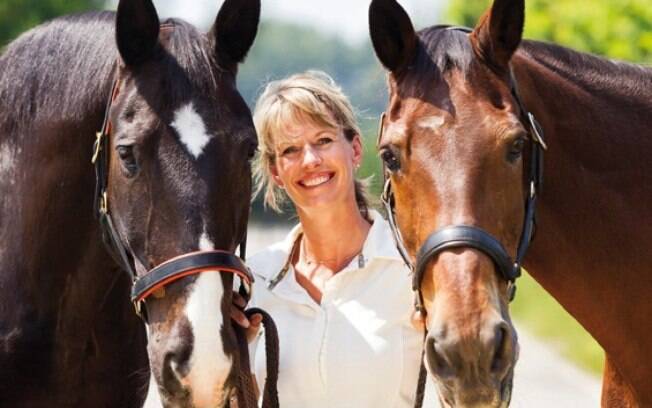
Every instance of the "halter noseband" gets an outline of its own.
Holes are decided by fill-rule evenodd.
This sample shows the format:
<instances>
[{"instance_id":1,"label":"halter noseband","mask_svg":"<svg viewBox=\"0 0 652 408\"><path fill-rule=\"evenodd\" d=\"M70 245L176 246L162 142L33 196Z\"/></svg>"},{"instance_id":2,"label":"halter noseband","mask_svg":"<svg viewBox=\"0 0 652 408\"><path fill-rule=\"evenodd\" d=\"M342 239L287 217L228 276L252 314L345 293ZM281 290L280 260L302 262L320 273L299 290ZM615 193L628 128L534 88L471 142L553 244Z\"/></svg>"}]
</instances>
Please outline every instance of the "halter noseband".
<instances>
[{"instance_id":1,"label":"halter noseband","mask_svg":"<svg viewBox=\"0 0 652 408\"><path fill-rule=\"evenodd\" d=\"M412 288L415 295L415 309L425 315L425 309L420 286L428 263L441 252L454 248L471 248L481 251L491 259L503 279L508 282L509 300L513 300L516 288L515 281L521 274L522 261L533 238L536 222L536 203L537 195L541 188L543 179L543 154L547 147L543 138L543 131L532 113L526 110L518 94L514 76L510 72L511 92L521 112L521 120L529 130L531 143L530 168L528 179L529 190L525 205L524 222L515 259L511 257L499 240L483 229L473 225L455 225L447 226L430 234L416 254L416 263L412 262L405 247L395 216L395 200L391 185L390 172L383 162L384 186L381 200L386 209L389 224L393 234L398 251L413 275ZM378 137L378 145L381 140L384 125L385 113L380 118ZM450 27L446 29L470 32L466 28Z\"/></svg>"},{"instance_id":2,"label":"halter noseband","mask_svg":"<svg viewBox=\"0 0 652 408\"><path fill-rule=\"evenodd\" d=\"M248 299L254 279L252 274L243 262L246 254L246 233L239 246L240 252L240 257L228 252L221 250L193 252L179 256L167 261L148 271L145 275L138 277L134 266L134 262L116 229L109 211L107 189L108 185L109 143L109 138L111 131L110 113L112 105L118 95L120 80L115 78L106 108L102 128L97 134L93 149L92 162L95 169L96 183L94 201L95 214L100 224L104 244L113 258L129 276L132 282L131 298L138 316L147 322L146 311L144 307L146 299L150 296L171 283L184 277L210 271L228 272L240 276L242 284L239 292ZM162 25L162 29L169 27Z\"/></svg>"}]
</instances>

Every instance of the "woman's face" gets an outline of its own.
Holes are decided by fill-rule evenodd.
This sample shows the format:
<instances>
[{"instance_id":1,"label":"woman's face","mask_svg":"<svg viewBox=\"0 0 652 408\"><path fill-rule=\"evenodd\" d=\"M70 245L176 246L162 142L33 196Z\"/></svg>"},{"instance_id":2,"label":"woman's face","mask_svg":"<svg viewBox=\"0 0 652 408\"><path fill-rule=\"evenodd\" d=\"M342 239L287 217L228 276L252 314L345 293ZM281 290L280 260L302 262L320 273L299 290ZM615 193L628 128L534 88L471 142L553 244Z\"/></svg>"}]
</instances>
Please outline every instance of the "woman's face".
<instances>
[{"instance_id":1,"label":"woman's face","mask_svg":"<svg viewBox=\"0 0 652 408\"><path fill-rule=\"evenodd\" d=\"M274 181L285 190L299 212L326 207L334 210L334 206L355 204L354 173L361 160L362 149L360 139L357 134L352 141L348 141L341 130L321 126L307 120L299 123L287 124L283 133L275 138L275 161L271 169Z\"/></svg>"}]
</instances>

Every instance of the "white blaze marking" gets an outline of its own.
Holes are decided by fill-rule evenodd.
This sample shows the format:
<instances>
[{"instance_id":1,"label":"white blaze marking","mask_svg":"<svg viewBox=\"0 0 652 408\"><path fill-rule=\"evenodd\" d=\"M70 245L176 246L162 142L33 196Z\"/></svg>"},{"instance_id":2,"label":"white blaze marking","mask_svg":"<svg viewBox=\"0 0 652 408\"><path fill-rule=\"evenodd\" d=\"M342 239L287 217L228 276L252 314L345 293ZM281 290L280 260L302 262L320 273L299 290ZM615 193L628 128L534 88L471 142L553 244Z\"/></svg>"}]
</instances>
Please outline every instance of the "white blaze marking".
<instances>
[{"instance_id":1,"label":"white blaze marking","mask_svg":"<svg viewBox=\"0 0 652 408\"><path fill-rule=\"evenodd\" d=\"M156 382L153 375L150 375L150 381L146 398L143 408L159 408L163 407L163 405Z\"/></svg>"},{"instance_id":2,"label":"white blaze marking","mask_svg":"<svg viewBox=\"0 0 652 408\"><path fill-rule=\"evenodd\" d=\"M188 103L176 111L174 115L174 120L171 124L179 134L181 142L185 145L191 154L197 159L203 152L203 150L210 140L210 136L206 132L206 128L203 120L193 107L192 103Z\"/></svg>"},{"instance_id":3,"label":"white blaze marking","mask_svg":"<svg viewBox=\"0 0 652 408\"><path fill-rule=\"evenodd\" d=\"M221 309L221 303L224 295L224 291L220 274L216 272L204 272L198 276L192 288L186 307L186 315L191 325L194 338L194 344L190 362L190 371L186 379L192 389L192 399L196 406L211 406L224 397L220 394L232 366L232 359L225 354L221 333L224 322ZM214 245L204 230L199 240L199 250L214 250Z\"/></svg>"},{"instance_id":4,"label":"white blaze marking","mask_svg":"<svg viewBox=\"0 0 652 408\"><path fill-rule=\"evenodd\" d=\"M436 131L444 124L445 120L442 116L435 115L426 117L419 120L417 124L419 127L428 129Z\"/></svg>"},{"instance_id":5,"label":"white blaze marking","mask_svg":"<svg viewBox=\"0 0 652 408\"><path fill-rule=\"evenodd\" d=\"M213 243L208 236L206 232L204 226L204 231L200 237L199 242L199 250L204 251L210 251L215 249L215 247Z\"/></svg>"}]
</instances>

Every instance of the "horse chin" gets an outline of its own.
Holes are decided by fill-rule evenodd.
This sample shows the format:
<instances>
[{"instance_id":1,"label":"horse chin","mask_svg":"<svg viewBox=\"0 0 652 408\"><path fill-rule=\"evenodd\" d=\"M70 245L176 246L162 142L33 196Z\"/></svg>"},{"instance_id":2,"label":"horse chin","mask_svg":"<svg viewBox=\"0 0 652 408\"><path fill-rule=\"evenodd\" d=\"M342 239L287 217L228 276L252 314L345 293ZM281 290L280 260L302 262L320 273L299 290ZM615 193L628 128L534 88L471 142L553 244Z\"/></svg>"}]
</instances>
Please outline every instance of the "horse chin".
<instances>
[{"instance_id":1,"label":"horse chin","mask_svg":"<svg viewBox=\"0 0 652 408\"><path fill-rule=\"evenodd\" d=\"M168 408L227 408L231 405L229 403L236 394L236 390L232 387L228 386L213 394L213 398L207 399L194 397L192 391L185 389L181 390L173 395L161 395L159 405L151 405L145 404L143 408L157 408L161 407Z\"/></svg>"},{"instance_id":2,"label":"horse chin","mask_svg":"<svg viewBox=\"0 0 652 408\"><path fill-rule=\"evenodd\" d=\"M485 389L478 393L472 392L467 388L463 389L454 385L445 385L440 381L435 378L435 380L440 407L445 408L506 408L510 405L513 385L513 371L510 371L496 389L489 390ZM476 393L483 397L475 397Z\"/></svg>"}]
</instances>

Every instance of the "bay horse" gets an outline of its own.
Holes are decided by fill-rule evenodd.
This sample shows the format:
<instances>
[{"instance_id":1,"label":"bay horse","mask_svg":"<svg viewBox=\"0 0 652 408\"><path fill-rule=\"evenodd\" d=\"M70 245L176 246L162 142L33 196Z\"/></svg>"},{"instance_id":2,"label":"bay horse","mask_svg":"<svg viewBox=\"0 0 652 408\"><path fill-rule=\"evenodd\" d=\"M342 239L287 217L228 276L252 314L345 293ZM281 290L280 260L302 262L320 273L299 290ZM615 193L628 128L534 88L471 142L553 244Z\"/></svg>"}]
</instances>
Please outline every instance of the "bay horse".
<instances>
[{"instance_id":1,"label":"bay horse","mask_svg":"<svg viewBox=\"0 0 652 408\"><path fill-rule=\"evenodd\" d=\"M0 58L0 378L0 399L5 407L141 407L151 372L164 407L224 407L234 391L238 369L237 341L229 319L234 275L230 273L202 273L195 257L181 259L192 264L192 275L169 275L167 259L199 251L202 256L239 263L232 253L245 238L251 187L250 161L258 145L250 110L236 88L236 70L255 39L260 15L260 0L225 0L208 35L175 18L161 23L151 0L121 0L116 12L98 12L58 18L26 33L9 45ZM132 298L149 325L144 329L129 300L133 282ZM116 257L111 257L103 244L103 234ZM216 271L216 262L210 261L203 268Z\"/></svg>"},{"instance_id":2,"label":"bay horse","mask_svg":"<svg viewBox=\"0 0 652 408\"><path fill-rule=\"evenodd\" d=\"M496 0L472 30L438 25L416 32L406 11L394 0L372 0L369 12L370 34L377 57L389 72L389 104L381 128L379 151L390 180L385 193L408 263L414 265L417 300L425 307L423 321L427 329L424 361L438 385L439 398L444 407L508 406L514 365L518 355L517 337L507 311L521 263L542 286L586 328L605 350L602 407L652 407L652 272L652 251L646 249L652 236L652 68L608 60L552 44L523 40L524 0ZM526 257L525 253L533 232L535 208L537 229Z\"/></svg>"}]
</instances>

